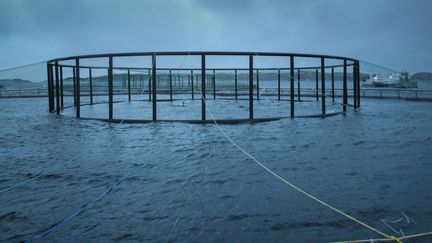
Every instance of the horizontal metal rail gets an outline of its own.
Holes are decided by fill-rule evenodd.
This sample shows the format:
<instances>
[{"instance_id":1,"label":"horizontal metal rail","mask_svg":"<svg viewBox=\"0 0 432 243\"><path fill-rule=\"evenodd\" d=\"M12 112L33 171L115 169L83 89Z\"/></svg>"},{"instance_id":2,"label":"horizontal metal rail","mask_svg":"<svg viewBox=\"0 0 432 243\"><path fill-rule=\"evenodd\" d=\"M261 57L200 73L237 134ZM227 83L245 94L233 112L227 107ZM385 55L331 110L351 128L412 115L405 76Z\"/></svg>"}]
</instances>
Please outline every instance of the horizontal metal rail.
<instances>
[{"instance_id":1,"label":"horizontal metal rail","mask_svg":"<svg viewBox=\"0 0 432 243\"><path fill-rule=\"evenodd\" d=\"M148 56L154 56L152 55L161 56L199 56L203 55L210 56L247 56L245 57L254 56L261 56L284 57L288 57L293 56L293 57L316 58L321 58L332 59L345 60L355 62L359 60L347 57L328 55L311 54L295 53L264 52L245 52L223 51L173 51L171 52L137 52L115 53L94 54L88 55L81 55L65 57L53 59L48 61L49 64L53 64L55 62L65 61L79 59L105 58L114 57L125 57Z\"/></svg>"}]
</instances>

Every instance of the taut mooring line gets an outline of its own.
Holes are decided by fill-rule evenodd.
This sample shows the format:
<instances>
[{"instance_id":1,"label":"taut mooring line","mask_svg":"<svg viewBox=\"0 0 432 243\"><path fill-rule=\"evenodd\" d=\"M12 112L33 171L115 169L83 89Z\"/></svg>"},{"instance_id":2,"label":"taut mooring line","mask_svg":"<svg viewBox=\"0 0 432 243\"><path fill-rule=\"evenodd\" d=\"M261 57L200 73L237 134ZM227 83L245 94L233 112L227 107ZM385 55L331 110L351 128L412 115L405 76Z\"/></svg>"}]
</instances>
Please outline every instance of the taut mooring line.
<instances>
[{"instance_id":1,"label":"taut mooring line","mask_svg":"<svg viewBox=\"0 0 432 243\"><path fill-rule=\"evenodd\" d=\"M371 226L336 208L327 203L308 193L300 188L289 182L275 172L270 169L231 139L220 126L217 122L209 106L207 106L211 117L214 123L219 130L235 147L246 155L255 162L266 171L287 185L294 189L313 200L326 207L360 225L384 237L388 241L392 241L402 243L402 239L418 237L427 235L432 234L432 232L428 232L415 235L407 236L398 238L392 235L389 235ZM207 102L199 86L198 88L202 96L203 101L207 104Z\"/></svg>"}]
</instances>

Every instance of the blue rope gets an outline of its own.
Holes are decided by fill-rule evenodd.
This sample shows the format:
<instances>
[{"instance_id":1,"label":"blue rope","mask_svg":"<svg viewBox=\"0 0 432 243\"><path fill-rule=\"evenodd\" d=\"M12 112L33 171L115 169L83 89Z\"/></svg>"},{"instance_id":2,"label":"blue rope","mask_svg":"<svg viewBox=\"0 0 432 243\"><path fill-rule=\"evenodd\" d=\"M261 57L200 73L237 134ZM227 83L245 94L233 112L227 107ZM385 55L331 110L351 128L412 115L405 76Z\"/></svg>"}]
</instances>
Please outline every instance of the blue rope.
<instances>
[{"instance_id":1,"label":"blue rope","mask_svg":"<svg viewBox=\"0 0 432 243\"><path fill-rule=\"evenodd\" d=\"M70 221L88 209L89 209L94 206L94 204L100 201L110 193L116 187L126 178L122 178L122 179L115 181L115 183L106 191L97 197L97 198L90 202L86 204L78 210L74 212L65 218L61 221L42 233L29 240L24 241L27 242L31 242L33 241L42 239L46 237L53 232L59 227L64 224Z\"/></svg>"},{"instance_id":2,"label":"blue rope","mask_svg":"<svg viewBox=\"0 0 432 243\"><path fill-rule=\"evenodd\" d=\"M134 172L127 175L120 179L117 179L106 191L90 202L86 204L79 209L68 216L58 223L53 226L47 230L29 240L24 241L27 242L31 242L37 240L39 240L45 238L52 233L59 227L64 224L72 220L79 215L94 206L94 204L100 201L104 198L117 187L119 186L121 182L125 180L127 178L136 174L145 168L140 168L135 171Z\"/></svg>"}]
</instances>

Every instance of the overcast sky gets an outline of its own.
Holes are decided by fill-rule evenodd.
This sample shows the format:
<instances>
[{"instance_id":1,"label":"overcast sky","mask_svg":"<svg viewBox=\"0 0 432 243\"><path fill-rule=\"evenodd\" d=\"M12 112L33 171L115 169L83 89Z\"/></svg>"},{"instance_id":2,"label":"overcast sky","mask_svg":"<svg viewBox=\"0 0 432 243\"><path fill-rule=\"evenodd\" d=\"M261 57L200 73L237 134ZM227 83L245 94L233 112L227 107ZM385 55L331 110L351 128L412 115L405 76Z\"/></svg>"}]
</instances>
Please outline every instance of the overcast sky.
<instances>
[{"instance_id":1,"label":"overcast sky","mask_svg":"<svg viewBox=\"0 0 432 243\"><path fill-rule=\"evenodd\" d=\"M111 52L144 51L171 51L206 50L299 52L348 56L375 63L398 70L406 69L412 72L423 71L432 71L432 1L428 0L245 0L78 0L0 0L0 69L12 67L46 60L56 57L83 54Z\"/></svg>"}]
</instances>

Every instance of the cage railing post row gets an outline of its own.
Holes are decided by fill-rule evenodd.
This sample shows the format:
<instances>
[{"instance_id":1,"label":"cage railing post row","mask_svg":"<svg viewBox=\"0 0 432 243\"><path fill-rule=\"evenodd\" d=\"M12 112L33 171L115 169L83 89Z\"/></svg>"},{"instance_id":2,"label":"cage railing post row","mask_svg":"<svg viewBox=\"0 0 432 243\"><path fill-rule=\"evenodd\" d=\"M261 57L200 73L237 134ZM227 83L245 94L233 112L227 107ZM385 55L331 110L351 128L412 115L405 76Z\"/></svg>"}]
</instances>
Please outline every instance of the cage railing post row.
<instances>
[{"instance_id":1,"label":"cage railing post row","mask_svg":"<svg viewBox=\"0 0 432 243\"><path fill-rule=\"evenodd\" d=\"M334 81L335 83L334 77L335 79L334 72L334 67L332 67L331 70L331 89L332 101L334 104L335 100L335 96Z\"/></svg>"},{"instance_id":2,"label":"cage railing post row","mask_svg":"<svg viewBox=\"0 0 432 243\"><path fill-rule=\"evenodd\" d=\"M326 114L325 93L325 61L324 57L321 57L321 99L322 111L322 115L324 115Z\"/></svg>"},{"instance_id":3,"label":"cage railing post row","mask_svg":"<svg viewBox=\"0 0 432 243\"><path fill-rule=\"evenodd\" d=\"M76 75L76 117L80 118L80 62L79 58L77 58L75 59Z\"/></svg>"},{"instance_id":4,"label":"cage railing post row","mask_svg":"<svg viewBox=\"0 0 432 243\"><path fill-rule=\"evenodd\" d=\"M278 100L282 99L281 98L281 76L280 69L277 70L278 74L278 81L277 79L278 85L278 92L277 90L278 94Z\"/></svg>"},{"instance_id":5,"label":"cage railing post row","mask_svg":"<svg viewBox=\"0 0 432 243\"><path fill-rule=\"evenodd\" d=\"M295 83L295 71L297 71L297 92L298 100L301 101L300 70L316 70L316 98L319 102L319 92L323 92L321 94L322 115L326 115L326 94L331 93L333 103L338 92L337 83L335 87L335 69L342 67L349 70L344 73L347 81L343 96L346 98L344 110L349 109L351 92L349 88L351 80L351 70L350 66L353 66L352 73L353 94L354 108L359 108L361 95L360 88L361 82L360 77L359 62L351 58L342 58L344 65L329 65L325 56L315 56L321 60L321 66L316 65L303 67L295 67L294 60L297 56L296 54L286 54L280 56L290 57L290 63L292 60L292 66L289 70L291 74L290 84L291 117L295 117L295 104L291 101L296 99L295 84L291 84L293 78ZM89 76L89 89L85 88L83 94L87 96L87 90L89 90L90 98L90 103L93 104L93 97L92 69L106 69L106 67L79 65L81 55L68 60L75 60L75 64L63 65L58 61L62 58L47 63L49 75L48 76L49 102L51 112L55 112L60 113L63 105L63 85L70 87L67 82L63 83L62 67L74 68L73 77L74 104L78 118L80 115L80 99L81 95L80 88L81 83L80 72L81 68L88 68ZM108 94L112 99L108 102L112 114L114 101L113 97L115 90L113 69L118 69L127 70L127 76L123 74L123 92L127 81L128 89L128 100L131 101L132 87L132 78L138 77L142 87L145 91L144 74L131 78L131 70L149 70L149 99L154 101L152 102L153 120L157 121L157 90L158 86L162 88L160 91L166 93L169 86L170 100L173 100L172 68L164 68L146 67L142 68L134 67L113 67L112 63L108 70L111 81L111 90L108 90ZM253 83L249 83L249 101L250 105L249 118L254 120L254 93L256 90L257 94L256 100L260 100L260 72L277 71L277 97L281 101L285 91L282 87L283 72L288 69L283 67L267 68L254 68L253 60L257 53L245 53L250 59L249 72L252 67L249 79ZM191 73L190 76L190 82L192 93L192 99L194 100L195 88L206 87L208 85L213 85L213 96L216 100L216 86L215 82L216 76L215 72L219 70L234 70L235 80L235 99L238 100L239 90L239 81L238 70L249 70L245 68L211 68L209 72L213 71L213 75L206 73L206 69L201 75L193 72L199 71L199 68L192 69L186 68L180 69L174 68L174 70L179 70L184 72L189 69ZM326 69L330 68L331 73L331 89L326 90L325 81ZM202 120L206 119L206 104L202 104ZM146 54L147 58L152 54L155 67L158 51L151 54ZM319 79L318 69L321 68L321 91L318 83ZM161 70L169 71L169 78L167 73L157 75L156 72ZM205 52L196 52L195 55L208 56ZM104 56L112 59L120 54L118 54ZM243 94L241 90L242 85L240 81L240 95ZM181 89L184 91L189 89L185 86ZM256 85L254 80L255 70L256 72ZM219 90L224 91L224 86L222 85ZM113 120L113 113L109 119ZM160 55L173 55L163 53ZM204 102L206 94L203 94ZM227 55L224 53L216 55ZM201 78L201 85L198 83Z\"/></svg>"},{"instance_id":6,"label":"cage railing post row","mask_svg":"<svg viewBox=\"0 0 432 243\"><path fill-rule=\"evenodd\" d=\"M109 120L112 120L113 118L113 57L111 56L109 56L109 60L108 77L108 85L109 111Z\"/></svg>"},{"instance_id":7,"label":"cage railing post row","mask_svg":"<svg viewBox=\"0 0 432 243\"><path fill-rule=\"evenodd\" d=\"M64 107L64 90L63 73L63 68L64 67L60 66L60 99L61 107L62 111Z\"/></svg>"},{"instance_id":8,"label":"cage railing post row","mask_svg":"<svg viewBox=\"0 0 432 243\"><path fill-rule=\"evenodd\" d=\"M127 69L127 79L128 95L128 100L130 103L131 99L131 82L130 69Z\"/></svg>"},{"instance_id":9,"label":"cage railing post row","mask_svg":"<svg viewBox=\"0 0 432 243\"><path fill-rule=\"evenodd\" d=\"M90 104L93 104L93 80L92 73L92 69L90 66L89 71L89 83L90 99Z\"/></svg>"},{"instance_id":10,"label":"cage railing post row","mask_svg":"<svg viewBox=\"0 0 432 243\"><path fill-rule=\"evenodd\" d=\"M205 86L206 80L206 57L203 53L201 56L201 120L204 121L206 120L206 84Z\"/></svg>"},{"instance_id":11,"label":"cage railing post row","mask_svg":"<svg viewBox=\"0 0 432 243\"><path fill-rule=\"evenodd\" d=\"M344 59L343 70L343 111L346 112L347 110L347 61L348 60Z\"/></svg>"},{"instance_id":12,"label":"cage railing post row","mask_svg":"<svg viewBox=\"0 0 432 243\"><path fill-rule=\"evenodd\" d=\"M55 83L56 101L56 112L58 116L60 113L60 92L59 75L59 70L58 61L56 61L55 64Z\"/></svg>"},{"instance_id":13,"label":"cage railing post row","mask_svg":"<svg viewBox=\"0 0 432 243\"><path fill-rule=\"evenodd\" d=\"M290 58L290 117L293 118L294 118L295 114L294 113L295 106L294 105L294 69L294 56L291 55Z\"/></svg>"},{"instance_id":14,"label":"cage railing post row","mask_svg":"<svg viewBox=\"0 0 432 243\"><path fill-rule=\"evenodd\" d=\"M249 119L252 120L253 120L254 115L253 112L253 81L254 77L253 66L253 56L251 53L249 56Z\"/></svg>"},{"instance_id":15,"label":"cage railing post row","mask_svg":"<svg viewBox=\"0 0 432 243\"><path fill-rule=\"evenodd\" d=\"M156 83L156 74L157 76L156 67L156 53L153 53L152 58L152 119L153 121L157 121L157 104Z\"/></svg>"}]
</instances>

